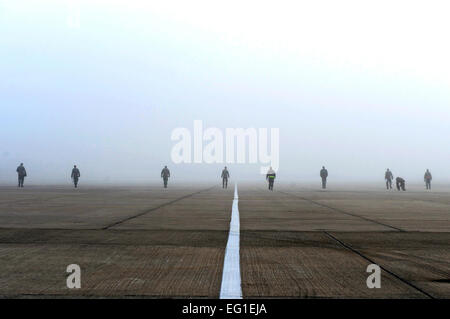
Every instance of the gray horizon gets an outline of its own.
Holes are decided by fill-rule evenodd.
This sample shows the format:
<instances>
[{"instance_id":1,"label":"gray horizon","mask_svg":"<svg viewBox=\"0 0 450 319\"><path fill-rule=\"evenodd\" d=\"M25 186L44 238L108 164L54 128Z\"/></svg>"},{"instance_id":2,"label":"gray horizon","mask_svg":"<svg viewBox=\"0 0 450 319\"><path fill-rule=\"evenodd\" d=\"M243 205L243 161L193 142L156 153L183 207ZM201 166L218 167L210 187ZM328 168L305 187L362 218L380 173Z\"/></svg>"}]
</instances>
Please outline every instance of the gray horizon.
<instances>
[{"instance_id":1,"label":"gray horizon","mask_svg":"<svg viewBox=\"0 0 450 319\"><path fill-rule=\"evenodd\" d=\"M328 167L330 183L384 182L384 172L388 168L411 184L421 184L426 169L430 169L435 184L450 184L450 62L450 45L445 41L450 25L442 7L411 4L406 7L382 1L378 9L344 1L341 5L328 2L325 10L318 4L240 5L232 0L226 7L206 2L145 4L132 1L126 2L82 1L71 7L57 0L35 3L20 0L12 2L0 2L0 69L1 73L0 86L0 185L15 185L17 181L16 167L23 162L29 175L24 183L32 185L69 184L72 165L77 165L81 172L80 184L158 183L163 165L168 165L174 182L218 182L223 165L229 167L232 180L265 181L258 168L266 163L250 164L173 164L170 154L175 142L171 140L171 132L180 126L192 130L194 120L203 120L205 127L228 128L280 128L280 164L277 181L317 183L322 165Z\"/></svg>"}]
</instances>

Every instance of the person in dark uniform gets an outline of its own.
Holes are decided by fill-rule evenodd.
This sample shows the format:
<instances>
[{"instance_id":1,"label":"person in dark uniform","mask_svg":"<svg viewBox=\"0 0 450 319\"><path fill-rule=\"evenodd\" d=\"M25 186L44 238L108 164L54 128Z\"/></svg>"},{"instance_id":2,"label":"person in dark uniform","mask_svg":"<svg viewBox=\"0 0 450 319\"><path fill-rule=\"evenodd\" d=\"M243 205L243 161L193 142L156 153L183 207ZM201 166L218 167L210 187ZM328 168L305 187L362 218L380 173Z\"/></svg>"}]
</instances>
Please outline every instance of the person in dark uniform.
<instances>
[{"instance_id":1,"label":"person in dark uniform","mask_svg":"<svg viewBox=\"0 0 450 319\"><path fill-rule=\"evenodd\" d=\"M23 163L21 163L20 166L17 167L16 171L18 174L18 187L24 187L24 180L27 175L27 173L25 167L24 168Z\"/></svg>"},{"instance_id":2,"label":"person in dark uniform","mask_svg":"<svg viewBox=\"0 0 450 319\"><path fill-rule=\"evenodd\" d=\"M426 184L426 188L427 190L431 190L431 186L432 176L429 170L430 169L427 169L424 176L424 180Z\"/></svg>"},{"instance_id":3,"label":"person in dark uniform","mask_svg":"<svg viewBox=\"0 0 450 319\"><path fill-rule=\"evenodd\" d=\"M226 165L222 172L221 176L223 184L223 188L227 188L228 180L229 176L230 178L229 170L228 172Z\"/></svg>"},{"instance_id":4,"label":"person in dark uniform","mask_svg":"<svg viewBox=\"0 0 450 319\"><path fill-rule=\"evenodd\" d=\"M400 177L397 177L396 180L396 186L398 191L403 190L403 191L407 190L405 188L405 183L406 183L404 179Z\"/></svg>"},{"instance_id":5,"label":"person in dark uniform","mask_svg":"<svg viewBox=\"0 0 450 319\"><path fill-rule=\"evenodd\" d=\"M326 189L326 188L328 173L327 169L323 166L320 172L320 176L322 180L322 189Z\"/></svg>"},{"instance_id":6,"label":"person in dark uniform","mask_svg":"<svg viewBox=\"0 0 450 319\"><path fill-rule=\"evenodd\" d=\"M393 176L392 172L388 168L386 172L385 171L385 175L386 185L387 189L392 189L392 184Z\"/></svg>"},{"instance_id":7,"label":"person in dark uniform","mask_svg":"<svg viewBox=\"0 0 450 319\"><path fill-rule=\"evenodd\" d=\"M81 175L79 170L75 164L71 174L71 177L73 181L75 187L76 189L78 184L79 178Z\"/></svg>"},{"instance_id":8,"label":"person in dark uniform","mask_svg":"<svg viewBox=\"0 0 450 319\"><path fill-rule=\"evenodd\" d=\"M269 185L269 190L273 191L273 187L275 178L276 178L276 174L274 170L273 170L271 166L266 175L266 180L268 181Z\"/></svg>"},{"instance_id":9,"label":"person in dark uniform","mask_svg":"<svg viewBox=\"0 0 450 319\"><path fill-rule=\"evenodd\" d=\"M168 180L170 176L170 172L168 168L167 167L166 165L161 172L161 177L163 178L164 184L164 188L167 188Z\"/></svg>"}]
</instances>

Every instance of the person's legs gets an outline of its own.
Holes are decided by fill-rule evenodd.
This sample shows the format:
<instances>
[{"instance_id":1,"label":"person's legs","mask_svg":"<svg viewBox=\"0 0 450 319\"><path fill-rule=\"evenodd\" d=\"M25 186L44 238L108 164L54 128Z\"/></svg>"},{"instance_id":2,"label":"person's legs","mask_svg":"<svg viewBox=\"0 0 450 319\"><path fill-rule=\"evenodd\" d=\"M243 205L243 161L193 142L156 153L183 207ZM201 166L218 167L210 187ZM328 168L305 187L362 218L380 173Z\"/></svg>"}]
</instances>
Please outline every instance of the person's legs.
<instances>
[{"instance_id":1,"label":"person's legs","mask_svg":"<svg viewBox=\"0 0 450 319\"><path fill-rule=\"evenodd\" d=\"M76 177L74 177L74 187L77 188L78 180L78 178Z\"/></svg>"},{"instance_id":2,"label":"person's legs","mask_svg":"<svg viewBox=\"0 0 450 319\"><path fill-rule=\"evenodd\" d=\"M164 178L163 181L164 179L164 188L167 188L168 180L168 178Z\"/></svg>"},{"instance_id":3,"label":"person's legs","mask_svg":"<svg viewBox=\"0 0 450 319\"><path fill-rule=\"evenodd\" d=\"M24 186L24 176L21 176L20 179L19 184L21 185L19 186L23 188Z\"/></svg>"}]
</instances>

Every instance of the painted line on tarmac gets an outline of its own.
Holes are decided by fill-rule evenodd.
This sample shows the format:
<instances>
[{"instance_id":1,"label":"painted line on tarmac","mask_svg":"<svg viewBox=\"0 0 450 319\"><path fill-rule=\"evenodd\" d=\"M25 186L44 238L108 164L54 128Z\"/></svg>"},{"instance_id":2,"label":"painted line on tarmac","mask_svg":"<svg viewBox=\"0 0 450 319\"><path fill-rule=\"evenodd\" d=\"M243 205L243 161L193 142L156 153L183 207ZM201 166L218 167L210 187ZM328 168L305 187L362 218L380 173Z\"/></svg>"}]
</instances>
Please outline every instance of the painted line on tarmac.
<instances>
[{"instance_id":1,"label":"painted line on tarmac","mask_svg":"<svg viewBox=\"0 0 450 319\"><path fill-rule=\"evenodd\" d=\"M220 295L220 299L242 299L241 277L240 266L240 227L238 203L238 196L237 185L235 185L235 190L231 218L229 234L225 255L221 288Z\"/></svg>"}]
</instances>

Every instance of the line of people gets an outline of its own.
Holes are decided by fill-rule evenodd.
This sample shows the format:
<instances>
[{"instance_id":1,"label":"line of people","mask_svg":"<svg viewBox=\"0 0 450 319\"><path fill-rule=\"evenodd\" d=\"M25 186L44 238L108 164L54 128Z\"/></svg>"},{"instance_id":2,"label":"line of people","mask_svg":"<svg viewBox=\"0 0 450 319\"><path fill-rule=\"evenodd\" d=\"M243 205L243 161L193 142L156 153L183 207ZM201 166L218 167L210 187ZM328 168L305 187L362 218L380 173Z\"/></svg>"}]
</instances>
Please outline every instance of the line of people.
<instances>
[{"instance_id":1,"label":"line of people","mask_svg":"<svg viewBox=\"0 0 450 319\"><path fill-rule=\"evenodd\" d=\"M385 173L386 187L388 190L392 189L392 182L394 178L392 171L388 168ZM406 182L404 178L400 177L396 177L395 182L396 180L396 187L398 191L403 190L401 191L406 191ZM431 190L431 187L432 175L428 168L424 175L424 179L425 185L427 190Z\"/></svg>"},{"instance_id":2,"label":"line of people","mask_svg":"<svg viewBox=\"0 0 450 319\"><path fill-rule=\"evenodd\" d=\"M266 179L269 185L269 190L273 191L273 187L275 178L276 178L276 173L271 167L266 175ZM321 178L322 182L322 189L326 189L327 186L328 170L323 166L319 174ZM388 190L392 188L392 182L394 177L391 171L388 168L385 174L386 186ZM406 191L406 183L405 179L401 177L396 177L396 187L398 191L403 190L401 191ZM431 173L428 168L424 175L424 180L427 190L431 190L431 185L432 177Z\"/></svg>"},{"instance_id":3,"label":"line of people","mask_svg":"<svg viewBox=\"0 0 450 319\"><path fill-rule=\"evenodd\" d=\"M27 172L22 162L15 171L18 173L18 187L24 188L24 182ZM276 177L276 172L270 167L266 175L266 179L268 183L268 189L273 191L274 184ZM81 176L80 171L75 164L70 175L76 189L78 186L79 179ZM386 188L389 190L392 189L392 183L395 177L388 167L385 173ZM170 171L166 165L161 172L161 177L163 180L164 188L168 188L168 181L170 177ZM326 189L327 185L328 171L324 165L320 171L320 175L322 182L322 189ZM228 188L228 179L230 178L230 174L226 166L225 166L221 174L223 188ZM400 176L395 179L397 191L398 190L406 191L406 180ZM431 190L432 175L428 168L424 175L424 180L427 190Z\"/></svg>"}]
</instances>

